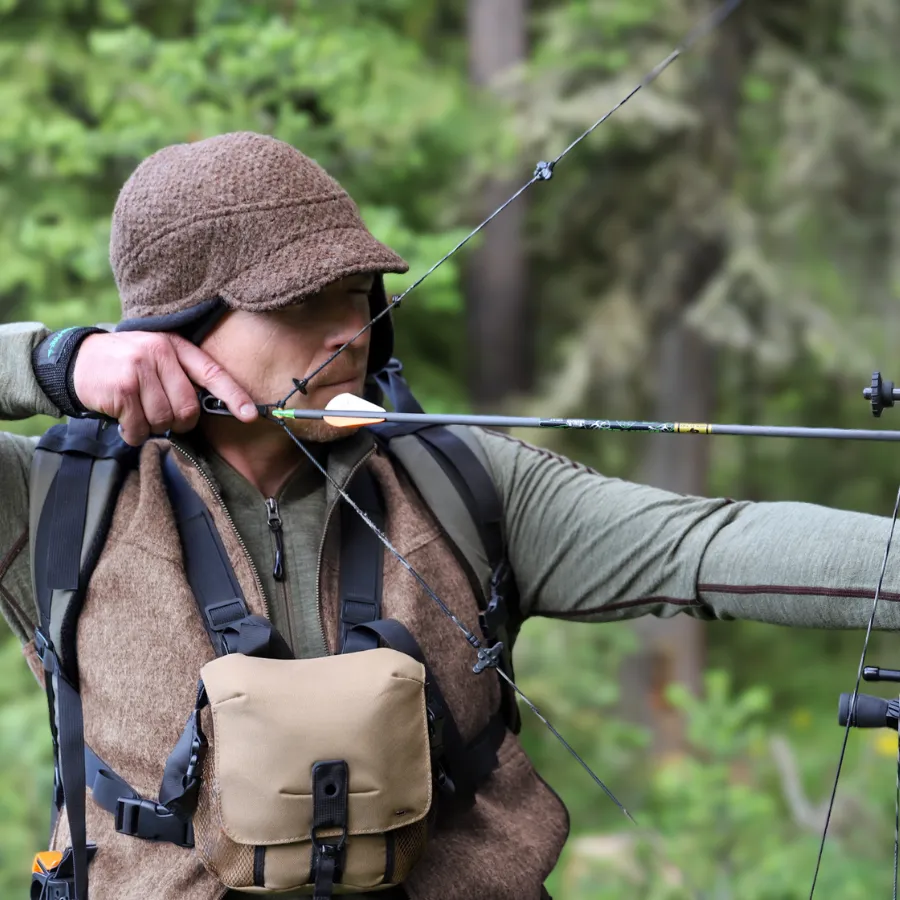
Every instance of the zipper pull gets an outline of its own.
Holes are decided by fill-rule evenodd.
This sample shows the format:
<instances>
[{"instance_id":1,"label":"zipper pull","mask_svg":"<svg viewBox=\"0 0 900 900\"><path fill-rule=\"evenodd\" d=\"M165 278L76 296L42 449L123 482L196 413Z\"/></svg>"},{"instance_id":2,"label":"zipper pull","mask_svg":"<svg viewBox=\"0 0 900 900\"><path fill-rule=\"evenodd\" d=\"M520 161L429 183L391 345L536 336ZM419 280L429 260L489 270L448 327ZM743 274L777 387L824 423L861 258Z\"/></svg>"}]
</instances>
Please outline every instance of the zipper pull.
<instances>
[{"instance_id":1,"label":"zipper pull","mask_svg":"<svg viewBox=\"0 0 900 900\"><path fill-rule=\"evenodd\" d=\"M273 576L278 583L284 580L283 552L283 538L282 523L276 498L268 498L265 502L267 513L267 520L268 526L273 535L275 543L275 560L273 570Z\"/></svg>"}]
</instances>

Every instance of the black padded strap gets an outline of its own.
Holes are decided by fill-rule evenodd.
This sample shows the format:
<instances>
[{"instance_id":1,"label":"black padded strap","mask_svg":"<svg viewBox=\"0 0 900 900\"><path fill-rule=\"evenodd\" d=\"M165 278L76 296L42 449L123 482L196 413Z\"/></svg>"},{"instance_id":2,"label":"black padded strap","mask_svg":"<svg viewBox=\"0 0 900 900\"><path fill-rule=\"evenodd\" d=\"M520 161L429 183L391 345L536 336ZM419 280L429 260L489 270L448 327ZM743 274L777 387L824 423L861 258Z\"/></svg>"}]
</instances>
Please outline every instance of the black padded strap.
<instances>
[{"instance_id":1,"label":"black padded strap","mask_svg":"<svg viewBox=\"0 0 900 900\"><path fill-rule=\"evenodd\" d=\"M472 781L478 786L487 780L498 764L498 752L506 736L508 728L505 714L502 710L495 712L485 727L466 747L467 764Z\"/></svg>"},{"instance_id":2,"label":"black padded strap","mask_svg":"<svg viewBox=\"0 0 900 900\"><path fill-rule=\"evenodd\" d=\"M340 529L341 539L340 562L340 623L339 652L356 652L377 647L378 637L363 631L354 631L354 626L381 619L384 548L376 534L349 504L342 500ZM380 531L384 531L384 513L383 504L374 478L365 467L361 467L354 476L347 490L350 497L366 514Z\"/></svg>"},{"instance_id":3,"label":"black padded strap","mask_svg":"<svg viewBox=\"0 0 900 900\"><path fill-rule=\"evenodd\" d=\"M163 474L179 532L184 558L184 568L200 612L201 619L218 656L229 651L222 632L249 615L243 594L209 511L178 468L171 451L163 458Z\"/></svg>"},{"instance_id":4,"label":"black padded strap","mask_svg":"<svg viewBox=\"0 0 900 900\"><path fill-rule=\"evenodd\" d=\"M91 470L95 458L91 455L69 452L64 456L47 500L51 514L47 553L47 577L49 590L78 590ZM71 420L65 434L74 443L84 441L93 449L105 447L96 439L103 424L95 420Z\"/></svg>"},{"instance_id":5,"label":"black padded strap","mask_svg":"<svg viewBox=\"0 0 900 900\"><path fill-rule=\"evenodd\" d=\"M93 418L87 419L70 419L66 426L55 426L43 435L39 441L38 448L65 454L81 454L96 459L115 459L126 463L132 467L140 452L140 448L130 446L119 437L117 430L104 421Z\"/></svg>"}]
</instances>

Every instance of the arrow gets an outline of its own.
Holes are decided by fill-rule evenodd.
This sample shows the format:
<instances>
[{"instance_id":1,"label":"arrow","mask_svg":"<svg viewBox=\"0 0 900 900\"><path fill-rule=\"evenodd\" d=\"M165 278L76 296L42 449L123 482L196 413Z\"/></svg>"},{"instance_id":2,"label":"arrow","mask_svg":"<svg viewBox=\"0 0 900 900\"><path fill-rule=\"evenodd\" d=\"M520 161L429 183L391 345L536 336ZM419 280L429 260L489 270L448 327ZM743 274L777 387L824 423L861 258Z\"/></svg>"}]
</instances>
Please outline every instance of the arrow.
<instances>
[{"instance_id":1,"label":"arrow","mask_svg":"<svg viewBox=\"0 0 900 900\"><path fill-rule=\"evenodd\" d=\"M346 392L329 401L324 411L275 407L268 410L270 416L281 419L321 419L334 426L347 428L386 423L437 425L461 425L491 428L542 428L677 434L728 435L815 439L886 441L900 441L900 431L808 427L636 421L620 420L453 414L433 414L388 412L381 407Z\"/></svg>"}]
</instances>

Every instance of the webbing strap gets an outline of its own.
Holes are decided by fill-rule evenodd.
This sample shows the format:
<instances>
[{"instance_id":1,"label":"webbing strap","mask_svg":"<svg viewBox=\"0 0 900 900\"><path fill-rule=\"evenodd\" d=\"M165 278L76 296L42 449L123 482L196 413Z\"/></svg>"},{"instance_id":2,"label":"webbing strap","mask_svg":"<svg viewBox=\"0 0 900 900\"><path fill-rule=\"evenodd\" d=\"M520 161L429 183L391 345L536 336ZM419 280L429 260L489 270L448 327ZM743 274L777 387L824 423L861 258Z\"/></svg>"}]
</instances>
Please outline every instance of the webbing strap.
<instances>
[{"instance_id":1,"label":"webbing strap","mask_svg":"<svg viewBox=\"0 0 900 900\"><path fill-rule=\"evenodd\" d=\"M222 633L228 626L248 617L249 613L241 589L209 511L178 468L171 450L163 458L163 473L181 539L185 572L198 606L203 624L218 656L227 650Z\"/></svg>"},{"instance_id":2,"label":"webbing strap","mask_svg":"<svg viewBox=\"0 0 900 900\"><path fill-rule=\"evenodd\" d=\"M377 637L362 631L353 631L354 626L381 619L384 546L373 531L348 503L341 501L341 540L339 585L340 601L340 631L338 652L356 652L378 647ZM347 489L349 496L366 514L380 531L384 531L384 509L374 478L365 467L360 467Z\"/></svg>"},{"instance_id":3,"label":"webbing strap","mask_svg":"<svg viewBox=\"0 0 900 900\"><path fill-rule=\"evenodd\" d=\"M162 804L143 798L135 789L116 773L85 744L84 751L84 767L87 785L91 787L92 801L114 816L116 830L120 833L150 841L171 843L180 847L189 848L194 846L193 823L184 820Z\"/></svg>"},{"instance_id":4,"label":"webbing strap","mask_svg":"<svg viewBox=\"0 0 900 900\"><path fill-rule=\"evenodd\" d=\"M84 758L85 763L86 783L91 789L93 802L114 815L116 812L119 799L138 799L140 795L131 786L104 763L89 747L85 745Z\"/></svg>"},{"instance_id":5,"label":"webbing strap","mask_svg":"<svg viewBox=\"0 0 900 900\"><path fill-rule=\"evenodd\" d=\"M55 710L59 750L58 767L65 797L66 811L70 830L74 875L72 900L88 900L86 810L86 779L84 761L83 714L80 697L61 671L55 653L48 649L44 655L45 676L52 679L55 698Z\"/></svg>"}]
</instances>

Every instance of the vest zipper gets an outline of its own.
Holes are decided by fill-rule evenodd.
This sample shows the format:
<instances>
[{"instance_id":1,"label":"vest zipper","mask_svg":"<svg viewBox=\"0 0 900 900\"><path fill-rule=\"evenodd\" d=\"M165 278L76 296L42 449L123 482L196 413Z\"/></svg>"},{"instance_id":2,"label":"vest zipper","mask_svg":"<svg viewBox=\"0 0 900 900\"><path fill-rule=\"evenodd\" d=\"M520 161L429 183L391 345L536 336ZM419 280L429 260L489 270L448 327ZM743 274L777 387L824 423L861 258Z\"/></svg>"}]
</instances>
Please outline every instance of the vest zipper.
<instances>
[{"instance_id":1,"label":"vest zipper","mask_svg":"<svg viewBox=\"0 0 900 900\"><path fill-rule=\"evenodd\" d=\"M286 579L284 559L283 523L281 517L277 499L273 497L265 500L268 526L273 536L275 547L275 559L272 574L280 589L287 630L286 638L292 648L296 646L293 625L293 611Z\"/></svg>"},{"instance_id":2,"label":"vest zipper","mask_svg":"<svg viewBox=\"0 0 900 900\"><path fill-rule=\"evenodd\" d=\"M208 476L196 459L175 442L169 444L189 461L197 470L215 497L243 551L249 564L263 604L265 617L270 619L267 597L257 568L242 537L238 531L233 519L212 479Z\"/></svg>"},{"instance_id":3,"label":"vest zipper","mask_svg":"<svg viewBox=\"0 0 900 900\"><path fill-rule=\"evenodd\" d=\"M325 543L332 516L341 498L339 493L332 502L326 513L326 518L318 553L316 576L316 609L323 645L328 653L328 645L323 621L321 595L321 572ZM374 446L354 465L341 486L344 490L360 467L376 452Z\"/></svg>"},{"instance_id":4,"label":"vest zipper","mask_svg":"<svg viewBox=\"0 0 900 900\"><path fill-rule=\"evenodd\" d=\"M283 528L277 499L273 497L265 500L265 504L267 512L267 524L273 536L275 545L275 559L273 569L273 577L278 582L284 581L284 559Z\"/></svg>"}]
</instances>

